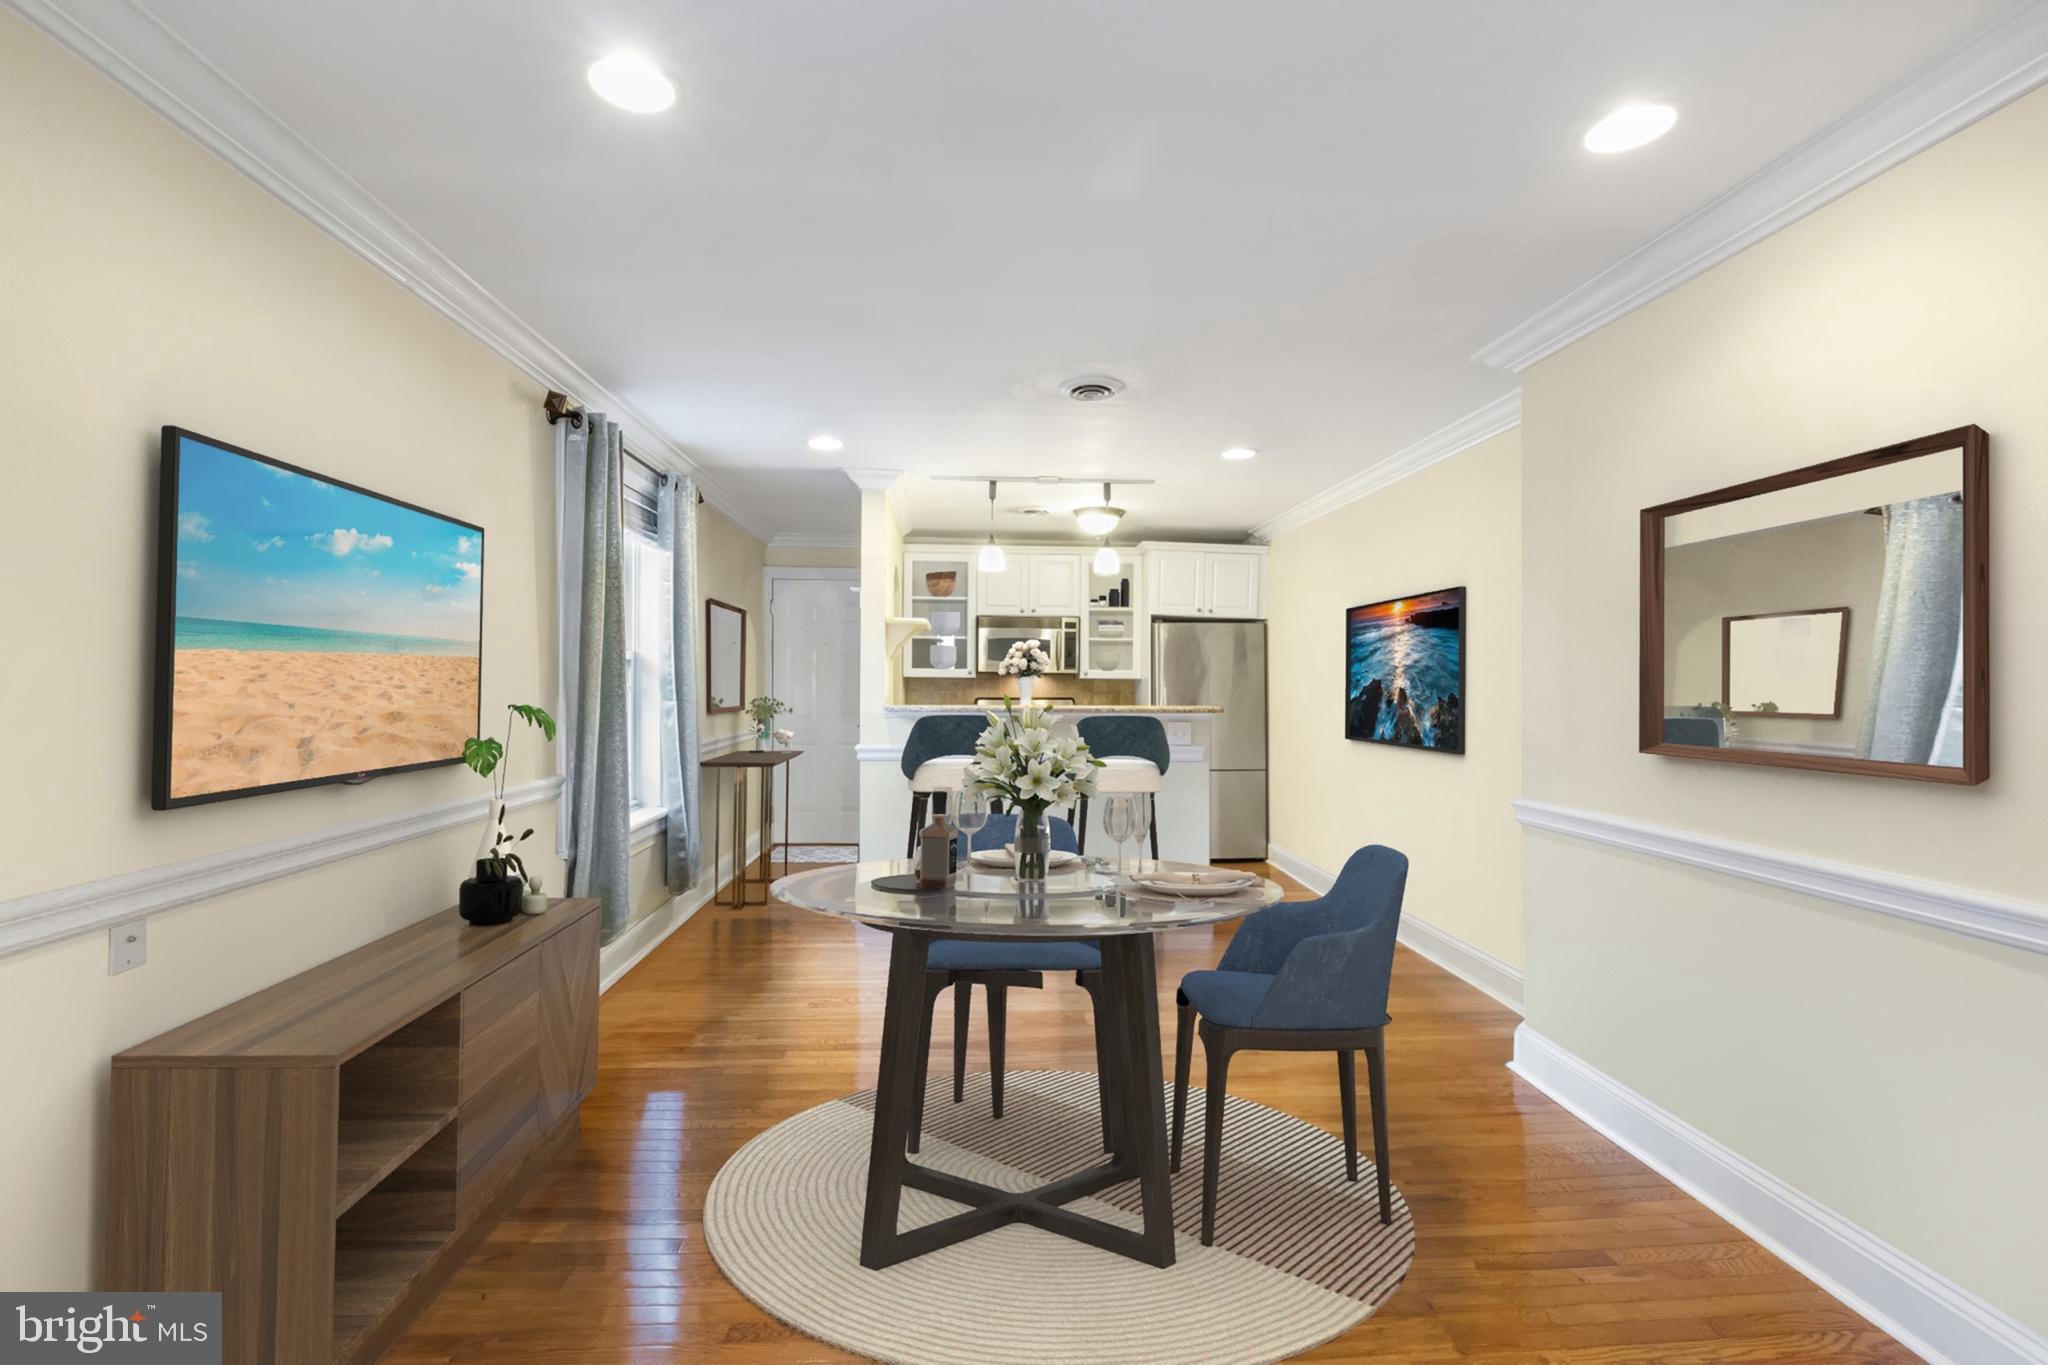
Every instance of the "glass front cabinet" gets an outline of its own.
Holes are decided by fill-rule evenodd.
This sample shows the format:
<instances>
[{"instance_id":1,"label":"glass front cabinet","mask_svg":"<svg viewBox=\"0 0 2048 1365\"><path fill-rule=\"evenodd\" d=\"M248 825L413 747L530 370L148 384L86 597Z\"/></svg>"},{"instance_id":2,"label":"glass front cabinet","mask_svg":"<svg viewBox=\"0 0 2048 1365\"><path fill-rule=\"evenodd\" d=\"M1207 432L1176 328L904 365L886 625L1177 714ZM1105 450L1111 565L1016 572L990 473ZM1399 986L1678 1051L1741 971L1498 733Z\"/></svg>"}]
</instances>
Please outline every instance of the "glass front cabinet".
<instances>
[{"instance_id":1,"label":"glass front cabinet","mask_svg":"<svg viewBox=\"0 0 2048 1365\"><path fill-rule=\"evenodd\" d=\"M930 621L930 632L912 637L905 648L903 673L907 677L973 677L975 673L973 636L976 608L974 600L976 546L906 550L903 588L907 615Z\"/></svg>"}]
</instances>

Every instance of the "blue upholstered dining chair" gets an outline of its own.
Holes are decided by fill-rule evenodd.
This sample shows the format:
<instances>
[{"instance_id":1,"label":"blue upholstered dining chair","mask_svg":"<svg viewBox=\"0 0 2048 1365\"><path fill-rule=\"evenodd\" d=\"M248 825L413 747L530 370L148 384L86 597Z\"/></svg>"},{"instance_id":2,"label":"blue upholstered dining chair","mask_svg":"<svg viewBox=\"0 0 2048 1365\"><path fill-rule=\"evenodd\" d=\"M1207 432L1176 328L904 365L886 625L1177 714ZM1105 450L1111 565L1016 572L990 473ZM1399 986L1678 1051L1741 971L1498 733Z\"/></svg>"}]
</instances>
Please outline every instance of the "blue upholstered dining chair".
<instances>
[{"instance_id":1,"label":"blue upholstered dining chair","mask_svg":"<svg viewBox=\"0 0 2048 1365\"><path fill-rule=\"evenodd\" d=\"M1353 853L1329 893L1317 901L1275 904L1242 923L1215 970L1188 972L1179 987L1171 1169L1180 1169L1194 1026L1198 1017L1207 1062L1202 1243L1212 1244L1217 1201L1228 1063L1233 1053L1243 1050L1335 1051L1337 1055L1347 1178L1357 1181L1355 1050L1367 1055L1381 1222L1393 1221L1388 1165L1383 1036L1396 938L1408 864L1405 854L1376 844Z\"/></svg>"},{"instance_id":2,"label":"blue upholstered dining chair","mask_svg":"<svg viewBox=\"0 0 2048 1365\"><path fill-rule=\"evenodd\" d=\"M938 938L930 945L927 963L923 1035L909 1150L917 1152L920 1138L933 1019L938 996L950 986L954 991L953 1101L963 1102L972 987L979 982L987 995L992 1117L1002 1118L1007 992L1010 987L1040 988L1043 973L1073 971L1078 985L1088 991L1099 1023L1101 953L1093 941L973 940ZM962 837L961 859L964 863L972 850L1002 848L1015 838L1016 814L991 814L983 828L973 834L971 850ZM1073 829L1065 819L1047 817L1054 850L1079 852ZM1098 1027L1097 1043L1099 1100L1102 1089L1102 1041ZM1104 1146L1110 1145L1105 1105Z\"/></svg>"},{"instance_id":3,"label":"blue upholstered dining chair","mask_svg":"<svg viewBox=\"0 0 2048 1365\"><path fill-rule=\"evenodd\" d=\"M906 739L900 763L902 773L910 785L912 800L906 856L915 856L918 836L926 820L928 803L936 797L939 811L946 810L946 799L963 788L965 768L972 762L978 740L988 724L984 715L934 715L918 718Z\"/></svg>"},{"instance_id":4,"label":"blue upholstered dining chair","mask_svg":"<svg viewBox=\"0 0 2048 1365\"><path fill-rule=\"evenodd\" d=\"M1104 797L1124 791L1146 795L1152 859L1159 860L1159 834L1155 800L1163 785L1163 777L1170 764L1170 745L1162 721L1150 716L1111 715L1085 717L1078 722L1075 729L1092 754L1106 765L1097 772L1096 792ZM1081 848L1085 852L1089 798L1084 796L1078 802L1077 819L1081 828Z\"/></svg>"}]
</instances>

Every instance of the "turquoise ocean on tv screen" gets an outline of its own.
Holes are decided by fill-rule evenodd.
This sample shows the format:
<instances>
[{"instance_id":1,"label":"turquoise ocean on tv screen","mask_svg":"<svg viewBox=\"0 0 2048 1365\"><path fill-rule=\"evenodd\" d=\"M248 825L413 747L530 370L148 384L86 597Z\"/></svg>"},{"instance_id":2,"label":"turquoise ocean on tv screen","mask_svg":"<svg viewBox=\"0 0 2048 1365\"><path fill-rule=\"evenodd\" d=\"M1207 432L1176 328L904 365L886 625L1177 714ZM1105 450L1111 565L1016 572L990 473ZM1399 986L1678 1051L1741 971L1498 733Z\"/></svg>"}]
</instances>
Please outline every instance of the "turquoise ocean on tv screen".
<instances>
[{"instance_id":1,"label":"turquoise ocean on tv screen","mask_svg":"<svg viewBox=\"0 0 2048 1365\"><path fill-rule=\"evenodd\" d=\"M425 637L357 632L179 616L175 620L175 648L256 651L440 655L445 656L471 656L477 653L476 643Z\"/></svg>"}]
</instances>

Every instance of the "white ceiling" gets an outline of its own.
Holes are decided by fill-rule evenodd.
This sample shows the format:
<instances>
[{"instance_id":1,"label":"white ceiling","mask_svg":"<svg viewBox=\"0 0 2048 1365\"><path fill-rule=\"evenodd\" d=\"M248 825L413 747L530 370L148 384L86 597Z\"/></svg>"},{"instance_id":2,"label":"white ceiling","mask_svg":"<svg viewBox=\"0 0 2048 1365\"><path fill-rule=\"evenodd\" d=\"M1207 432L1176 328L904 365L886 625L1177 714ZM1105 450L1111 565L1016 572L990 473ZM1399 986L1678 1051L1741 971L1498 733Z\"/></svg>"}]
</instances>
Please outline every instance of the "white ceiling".
<instances>
[{"instance_id":1,"label":"white ceiling","mask_svg":"<svg viewBox=\"0 0 2048 1365\"><path fill-rule=\"evenodd\" d=\"M929 473L1120 474L1160 480L1125 493L1126 535L1238 535L1516 387L1472 353L2015 8L2019 0L1565 0L1537 5L1488 0L980 0L726 0L683 6L668 0L363 0L320 6L263 0L142 0L145 8L606 387L640 409L770 529L802 536L854 533L856 494L839 467L902 467L914 528L975 533L986 524L985 486L929 482ZM582 81L589 61L622 46L652 55L680 87L673 111L644 118L599 103ZM1585 154L1578 136L1613 104L1638 97L1678 103L1682 121L1664 141L1618 158ZM1094 370L1129 383L1121 399L1088 408L1058 396L1059 381ZM1075 506L1093 496L1017 488L1003 501ZM835 456L804 448L818 430L846 439ZM1257 446L1259 460L1226 465L1218 450Z\"/></svg>"}]
</instances>

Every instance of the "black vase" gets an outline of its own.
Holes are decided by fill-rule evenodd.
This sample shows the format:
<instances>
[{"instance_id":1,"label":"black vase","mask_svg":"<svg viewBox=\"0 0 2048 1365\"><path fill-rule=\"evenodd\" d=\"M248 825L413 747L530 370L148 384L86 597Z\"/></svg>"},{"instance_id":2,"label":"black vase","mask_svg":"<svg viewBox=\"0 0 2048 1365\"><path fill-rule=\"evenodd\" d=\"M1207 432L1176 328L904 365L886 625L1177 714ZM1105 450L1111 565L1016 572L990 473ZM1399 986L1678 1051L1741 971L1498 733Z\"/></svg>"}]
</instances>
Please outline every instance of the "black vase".
<instances>
[{"instance_id":1,"label":"black vase","mask_svg":"<svg viewBox=\"0 0 2048 1365\"><path fill-rule=\"evenodd\" d=\"M508 922L520 912L525 883L516 877L490 875L486 861L479 860L476 865L477 876L462 881L459 896L459 913L464 920L477 925L495 925Z\"/></svg>"}]
</instances>

